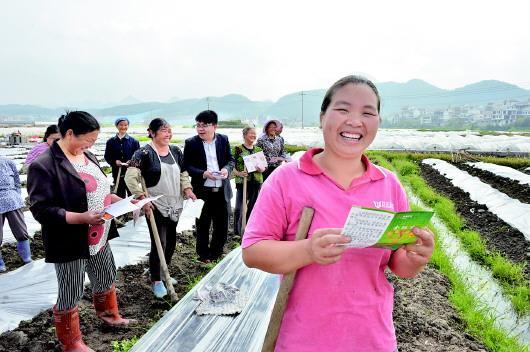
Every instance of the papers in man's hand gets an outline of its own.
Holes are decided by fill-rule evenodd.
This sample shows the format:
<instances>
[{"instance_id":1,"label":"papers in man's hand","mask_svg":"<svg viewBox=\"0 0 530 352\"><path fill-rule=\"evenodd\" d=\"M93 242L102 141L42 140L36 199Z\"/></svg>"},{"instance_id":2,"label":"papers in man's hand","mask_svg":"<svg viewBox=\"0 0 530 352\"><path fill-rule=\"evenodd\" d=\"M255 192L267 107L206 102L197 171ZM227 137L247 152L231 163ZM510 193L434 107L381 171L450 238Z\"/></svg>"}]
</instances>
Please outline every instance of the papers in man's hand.
<instances>
[{"instance_id":1,"label":"papers in man's hand","mask_svg":"<svg viewBox=\"0 0 530 352\"><path fill-rule=\"evenodd\" d=\"M256 153L248 155L243 157L243 159L247 172L252 172L256 171L258 167L263 170L267 167L267 162L264 153L261 151Z\"/></svg>"},{"instance_id":2,"label":"papers in man's hand","mask_svg":"<svg viewBox=\"0 0 530 352\"><path fill-rule=\"evenodd\" d=\"M343 229L343 234L351 238L351 242L345 245L349 247L362 248L371 246L384 247L395 249L402 245L416 242L416 237L412 232L412 227L425 227L434 213L426 211L396 212L396 213L384 210L365 208L354 206L351 209Z\"/></svg>"},{"instance_id":3,"label":"papers in man's hand","mask_svg":"<svg viewBox=\"0 0 530 352\"><path fill-rule=\"evenodd\" d=\"M105 209L105 213L104 217L107 221L115 217L131 212L141 209L146 203L151 202L163 196L161 195L158 196L145 198L141 200L134 204L130 201L133 199L133 196L128 197L112 204Z\"/></svg>"},{"instance_id":4,"label":"papers in man's hand","mask_svg":"<svg viewBox=\"0 0 530 352\"><path fill-rule=\"evenodd\" d=\"M212 171L211 173L215 179L224 179L227 177L224 175L219 171Z\"/></svg>"},{"instance_id":5,"label":"papers in man's hand","mask_svg":"<svg viewBox=\"0 0 530 352\"><path fill-rule=\"evenodd\" d=\"M177 232L181 232L187 230L192 230L195 223L195 219L199 218L201 214L204 203L203 199L198 199L194 201L190 199L186 199L183 204L183 210L179 218L177 226Z\"/></svg>"}]
</instances>

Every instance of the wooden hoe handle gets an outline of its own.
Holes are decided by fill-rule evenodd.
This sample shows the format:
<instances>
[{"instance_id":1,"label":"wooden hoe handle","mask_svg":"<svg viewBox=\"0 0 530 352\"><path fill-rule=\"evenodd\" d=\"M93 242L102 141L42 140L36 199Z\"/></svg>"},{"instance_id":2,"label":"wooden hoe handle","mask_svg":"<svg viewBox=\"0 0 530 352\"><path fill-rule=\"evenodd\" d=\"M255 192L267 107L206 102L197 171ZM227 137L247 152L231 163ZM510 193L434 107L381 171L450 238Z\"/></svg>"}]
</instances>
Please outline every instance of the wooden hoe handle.
<instances>
[{"instance_id":1,"label":"wooden hoe handle","mask_svg":"<svg viewBox=\"0 0 530 352\"><path fill-rule=\"evenodd\" d=\"M272 352L274 351L277 338L290 292L294 282L296 271L285 275L280 285L267 330L263 346L261 352ZM304 207L297 230L295 240L302 240L307 238L308 233L314 213L314 209L309 207Z\"/></svg>"}]
</instances>

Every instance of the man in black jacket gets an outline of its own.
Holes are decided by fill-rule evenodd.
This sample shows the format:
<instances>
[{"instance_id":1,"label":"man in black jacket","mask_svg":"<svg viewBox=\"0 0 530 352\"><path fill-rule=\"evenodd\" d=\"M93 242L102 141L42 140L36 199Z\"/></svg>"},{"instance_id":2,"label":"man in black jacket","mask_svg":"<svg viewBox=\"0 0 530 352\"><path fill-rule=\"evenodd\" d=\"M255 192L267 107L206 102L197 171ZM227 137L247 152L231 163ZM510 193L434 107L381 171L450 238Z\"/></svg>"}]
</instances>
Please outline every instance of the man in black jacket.
<instances>
[{"instance_id":1,"label":"man in black jacket","mask_svg":"<svg viewBox=\"0 0 530 352\"><path fill-rule=\"evenodd\" d=\"M229 179L230 173L234 166L234 159L231 153L228 137L224 135L215 133L217 127L218 117L214 111L207 110L198 114L195 119L196 123L197 135L185 141L184 154L184 166L190 175L194 192L198 198L203 199L205 203L200 217L197 221L197 229L196 250L200 260L204 262L217 259L222 255L224 244L226 243L228 228L228 220L230 212L230 201L232 194ZM209 228L213 221L213 230L211 242L209 238Z\"/></svg>"},{"instance_id":2,"label":"man in black jacket","mask_svg":"<svg viewBox=\"0 0 530 352\"><path fill-rule=\"evenodd\" d=\"M118 188L116 194L122 198L126 198L126 192L130 194L130 192L127 188L125 183L124 178L128 164L127 163L132 157L135 151L140 148L139 142L134 138L128 135L127 132L129 125L129 120L125 117L121 117L115 120L115 125L118 130L118 133L107 141L105 151L104 157L106 161L112 168L112 174L114 181L114 185L119 182ZM118 178L118 173L120 174L119 179Z\"/></svg>"}]
</instances>

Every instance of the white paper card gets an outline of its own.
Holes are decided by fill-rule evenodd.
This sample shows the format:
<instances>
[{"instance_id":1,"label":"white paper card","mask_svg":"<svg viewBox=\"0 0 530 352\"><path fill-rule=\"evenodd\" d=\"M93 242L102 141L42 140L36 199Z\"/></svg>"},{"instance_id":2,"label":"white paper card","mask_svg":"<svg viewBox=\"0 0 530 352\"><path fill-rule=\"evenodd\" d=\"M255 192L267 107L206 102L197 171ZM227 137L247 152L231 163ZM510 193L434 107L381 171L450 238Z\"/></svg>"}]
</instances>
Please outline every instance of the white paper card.
<instances>
[{"instance_id":1,"label":"white paper card","mask_svg":"<svg viewBox=\"0 0 530 352\"><path fill-rule=\"evenodd\" d=\"M343 234L351 238L351 242L345 245L348 247L361 248L369 247L376 244L383 234L394 217L394 214L390 213L367 209L363 209L359 207L352 207L349 214L343 229Z\"/></svg>"},{"instance_id":2,"label":"white paper card","mask_svg":"<svg viewBox=\"0 0 530 352\"><path fill-rule=\"evenodd\" d=\"M133 199L133 195L112 204L105 209L105 212L113 217L117 217L121 215L141 209L146 203L151 202L163 196L161 195L154 197L149 197L139 201L138 203L134 204L130 201ZM111 219L106 219L109 220Z\"/></svg>"},{"instance_id":3,"label":"white paper card","mask_svg":"<svg viewBox=\"0 0 530 352\"><path fill-rule=\"evenodd\" d=\"M265 169L267 166L267 162L264 153L261 151L256 153L245 156L243 158L244 163L247 170L247 172L252 172L256 171L258 166L261 169Z\"/></svg>"},{"instance_id":4,"label":"white paper card","mask_svg":"<svg viewBox=\"0 0 530 352\"><path fill-rule=\"evenodd\" d=\"M195 224L195 220L200 217L204 203L203 199L198 199L194 201L188 199L183 202L183 210L179 218L177 225L176 231L180 233L181 232L187 230L192 230Z\"/></svg>"}]
</instances>

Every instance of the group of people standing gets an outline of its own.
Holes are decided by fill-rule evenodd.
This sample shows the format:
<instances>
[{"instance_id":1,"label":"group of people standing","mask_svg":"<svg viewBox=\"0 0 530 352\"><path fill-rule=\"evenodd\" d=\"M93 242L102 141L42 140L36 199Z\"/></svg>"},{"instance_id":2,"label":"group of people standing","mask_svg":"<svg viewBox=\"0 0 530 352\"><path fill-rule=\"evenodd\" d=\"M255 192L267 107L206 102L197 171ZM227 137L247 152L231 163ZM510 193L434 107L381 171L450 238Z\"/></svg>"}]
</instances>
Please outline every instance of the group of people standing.
<instances>
[{"instance_id":1,"label":"group of people standing","mask_svg":"<svg viewBox=\"0 0 530 352\"><path fill-rule=\"evenodd\" d=\"M326 93L320 110L320 125L324 139L324 148L310 148L297 162L278 167L287 159L281 134L282 126L278 121L268 121L256 144L256 129L249 127L243 130L244 142L236 147L233 156L227 136L216 133L218 117L211 109L201 112L195 118L197 134L186 140L183 151L171 144L172 132L170 124L159 117L150 122L148 132L151 142L142 147L126 133L129 121L123 118L116 121L118 134L107 142L106 159L112 167L115 183L123 183L123 192L118 195L110 192L110 184L93 154L88 151L98 137L100 126L92 115L79 111L71 112L59 118L58 129L61 137L32 162L28 174L28 187L32 214L41 224L47 262L54 263L59 286L59 294L53 313L58 338L64 351L92 351L82 342L77 305L82 296L85 271L91 282L96 315L107 325L124 326L133 322L121 317L118 311L115 286L116 270L109 240L119 235L114 220L105 221L102 216L105 207L122 199L127 189L139 199L147 196L164 195L157 200L144 206L145 213L154 216L166 261L170 261L176 245L176 228L185 198L205 200L202 212L196 224L196 249L199 260L206 262L220 258L227 235L232 193L229 180L232 175L236 178L237 199L235 214L235 231L242 235L242 254L245 265L273 273L285 274L298 271L283 317L275 351L348 351L352 350L397 351L397 343L392 319L393 289L385 276L386 267L399 277L412 277L418 274L428 262L434 250L433 233L428 229L413 228L417 242L393 250L386 248L348 248L349 237L342 235L342 227L352 206L374 207L380 204L387 211L406 211L410 209L405 191L393 173L371 163L364 153L376 136L379 127L381 102L378 90L372 82L359 76L347 76L334 83ZM168 292L161 278L158 254L153 244L149 260L154 296L162 297ZM304 207L313 207L314 215L306 239L294 241ZM263 150L268 167L247 173L243 157ZM249 225L241 232L243 198L248 200ZM242 194L244 182L248 193Z\"/></svg>"},{"instance_id":2,"label":"group of people standing","mask_svg":"<svg viewBox=\"0 0 530 352\"><path fill-rule=\"evenodd\" d=\"M104 158L111 167L114 181L114 192L95 155L89 151L99 137L100 125L91 114L81 111L68 112L60 118L58 124L48 127L43 143L36 146L28 156L28 189L31 211L36 220L41 223L46 262L54 263L59 287L57 302L53 309L56 332L63 350L90 350L84 343L80 332L78 306L83 294L83 286L85 271L90 279L96 313L103 323L113 326L125 326L134 321L120 317L115 286L116 268L109 240L119 236L115 220L104 221L104 208L132 194L135 202L148 196L164 195L143 207L144 212L154 218L166 262L170 262L176 246L177 238L176 228L185 199L203 199L204 204L200 218L196 222L196 250L199 260L206 263L217 260L222 256L227 237L232 193L230 177L234 175L239 186L245 176L248 181L248 215L252 209L264 177L262 169L250 174L245 172L242 156L263 150L255 145L256 131L250 127L243 130L244 143L236 148L236 159L232 153L228 137L217 132L218 115L213 111L207 110L198 114L195 120L196 135L186 140L183 151L175 145L171 145L172 134L171 125L162 118L153 118L148 127L149 143L141 148L138 141L127 133L130 121L126 118L118 118L115 123L118 133L107 141ZM20 244L19 251L24 261L31 261L28 236L23 219L21 199L13 209L2 208L2 220L7 217ZM162 280L160 261L154 239L154 230L148 221L152 246L149 256L149 271L154 295L160 299L167 294L166 284ZM268 134L262 149L269 148L274 154L267 157L273 168L278 164L278 157L283 151L283 138L280 151L277 146L281 136ZM1 174L12 175L12 189L20 195L20 185L17 168L6 160L5 165L10 171ZM236 210L235 231L239 234L242 189L238 186L238 205Z\"/></svg>"}]
</instances>

